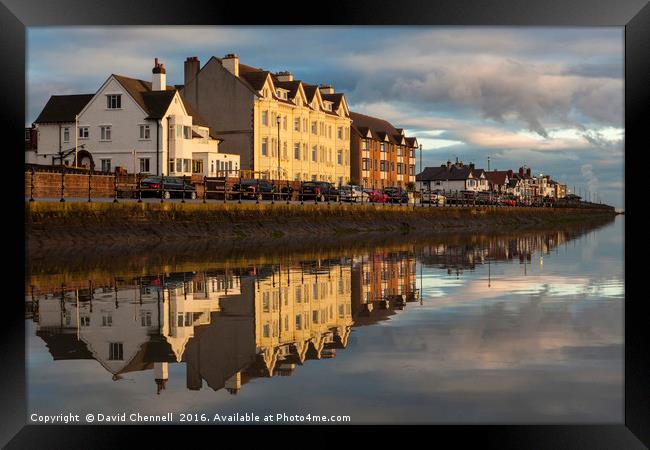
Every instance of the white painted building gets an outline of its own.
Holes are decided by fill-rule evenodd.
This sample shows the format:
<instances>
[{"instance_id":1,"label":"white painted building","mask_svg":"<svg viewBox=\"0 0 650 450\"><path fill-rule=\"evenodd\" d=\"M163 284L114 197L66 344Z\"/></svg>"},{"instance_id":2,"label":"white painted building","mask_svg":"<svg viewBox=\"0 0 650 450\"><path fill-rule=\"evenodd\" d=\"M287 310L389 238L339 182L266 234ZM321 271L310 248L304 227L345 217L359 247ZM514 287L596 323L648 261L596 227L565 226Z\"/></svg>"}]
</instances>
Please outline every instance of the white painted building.
<instances>
[{"instance_id":1,"label":"white painted building","mask_svg":"<svg viewBox=\"0 0 650 450\"><path fill-rule=\"evenodd\" d=\"M475 169L474 164L465 165L461 162L457 161L453 164L448 160L446 165L442 165L438 167L426 167L421 173L416 175L416 190L453 192L468 191L489 191L489 184L483 169Z\"/></svg>"},{"instance_id":2,"label":"white painted building","mask_svg":"<svg viewBox=\"0 0 650 450\"><path fill-rule=\"evenodd\" d=\"M228 170L228 175L235 177L240 165L238 155L219 153L220 139L212 134L204 121L179 94L175 87L166 85L166 69L156 58L151 82L111 74L94 95L79 95L52 96L35 122L37 129L38 141L37 148L26 152L26 163L57 165L62 163L74 166L76 156L80 165L108 172L120 167L130 173L147 173L157 175L188 175L224 176L219 170Z\"/></svg>"}]
</instances>

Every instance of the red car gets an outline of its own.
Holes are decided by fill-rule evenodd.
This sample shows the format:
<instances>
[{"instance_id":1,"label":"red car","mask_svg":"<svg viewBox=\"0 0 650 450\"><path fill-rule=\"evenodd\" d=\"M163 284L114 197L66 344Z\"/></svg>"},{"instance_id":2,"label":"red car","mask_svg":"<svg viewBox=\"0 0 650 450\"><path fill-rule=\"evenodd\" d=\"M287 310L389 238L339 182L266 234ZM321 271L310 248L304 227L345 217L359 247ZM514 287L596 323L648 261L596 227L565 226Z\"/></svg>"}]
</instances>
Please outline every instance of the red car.
<instances>
[{"instance_id":1,"label":"red car","mask_svg":"<svg viewBox=\"0 0 650 450\"><path fill-rule=\"evenodd\" d=\"M367 189L363 191L368 194L368 199L370 202L377 203L384 203L388 202L389 196L385 193L378 190L368 189Z\"/></svg>"}]
</instances>

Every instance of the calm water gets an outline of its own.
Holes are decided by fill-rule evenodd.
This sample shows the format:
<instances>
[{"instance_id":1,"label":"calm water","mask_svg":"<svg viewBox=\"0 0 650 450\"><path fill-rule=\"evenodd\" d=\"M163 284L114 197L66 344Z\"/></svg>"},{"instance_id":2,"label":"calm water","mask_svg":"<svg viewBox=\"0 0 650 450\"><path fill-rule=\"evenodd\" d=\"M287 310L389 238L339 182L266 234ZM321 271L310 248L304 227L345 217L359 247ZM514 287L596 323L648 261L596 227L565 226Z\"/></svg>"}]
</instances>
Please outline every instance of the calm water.
<instances>
[{"instance_id":1,"label":"calm water","mask_svg":"<svg viewBox=\"0 0 650 450\"><path fill-rule=\"evenodd\" d=\"M623 218L595 230L563 231L505 236L439 239L427 244L353 251L333 257L305 256L257 262L215 260L126 272L96 269L91 273L68 272L33 275L25 284L29 413L43 414L129 413L160 414L171 412L176 422L182 413L231 414L348 415L352 423L514 423L623 422L623 303L624 299Z\"/></svg>"}]
</instances>

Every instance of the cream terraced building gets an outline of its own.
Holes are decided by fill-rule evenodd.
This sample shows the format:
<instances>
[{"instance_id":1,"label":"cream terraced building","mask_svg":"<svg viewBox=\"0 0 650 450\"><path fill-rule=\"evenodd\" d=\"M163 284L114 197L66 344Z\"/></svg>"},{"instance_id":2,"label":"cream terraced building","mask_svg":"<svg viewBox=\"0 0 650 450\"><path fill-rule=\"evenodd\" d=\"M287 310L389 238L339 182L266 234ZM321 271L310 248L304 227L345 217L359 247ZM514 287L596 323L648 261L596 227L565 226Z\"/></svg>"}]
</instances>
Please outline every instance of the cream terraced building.
<instances>
[{"instance_id":1,"label":"cream terraced building","mask_svg":"<svg viewBox=\"0 0 650 450\"><path fill-rule=\"evenodd\" d=\"M243 177L302 181L309 180L318 180L344 184L350 180L350 114L344 94L335 92L333 87L328 85L315 85L296 80L290 72L272 73L262 69L240 64L237 55L230 54L222 58L212 57L202 68L197 57L189 57L185 62L185 79L181 94L204 118L215 133L223 137L222 151L240 155Z\"/></svg>"}]
</instances>

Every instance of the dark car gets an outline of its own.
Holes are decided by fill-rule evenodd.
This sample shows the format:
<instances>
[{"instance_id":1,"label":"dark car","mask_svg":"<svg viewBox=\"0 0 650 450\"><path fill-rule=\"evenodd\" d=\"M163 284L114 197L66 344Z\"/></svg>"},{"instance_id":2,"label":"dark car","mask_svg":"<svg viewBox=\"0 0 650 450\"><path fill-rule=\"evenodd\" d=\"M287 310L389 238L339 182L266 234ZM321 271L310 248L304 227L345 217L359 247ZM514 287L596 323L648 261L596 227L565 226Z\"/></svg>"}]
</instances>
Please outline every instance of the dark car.
<instances>
[{"instance_id":1,"label":"dark car","mask_svg":"<svg viewBox=\"0 0 650 450\"><path fill-rule=\"evenodd\" d=\"M174 197L179 198L196 199L197 197L196 188L192 185L179 177L165 177L155 176L153 177L148 177L142 180L140 186L142 197L162 197L166 199Z\"/></svg>"},{"instance_id":2,"label":"dark car","mask_svg":"<svg viewBox=\"0 0 650 450\"><path fill-rule=\"evenodd\" d=\"M271 199L275 191L275 186L266 180L251 179L247 179L233 185L230 197L232 199L240 199L240 195L242 199L258 199L256 200Z\"/></svg>"},{"instance_id":3,"label":"dark car","mask_svg":"<svg viewBox=\"0 0 650 450\"><path fill-rule=\"evenodd\" d=\"M328 200L339 201L341 193L332 183L320 181L309 181L303 183L301 187L300 200L314 199L318 201L324 201Z\"/></svg>"},{"instance_id":4,"label":"dark car","mask_svg":"<svg viewBox=\"0 0 650 450\"><path fill-rule=\"evenodd\" d=\"M388 188L384 188L383 192L388 196L387 201L391 203L408 203L408 195L406 191L399 188L390 187Z\"/></svg>"}]
</instances>

